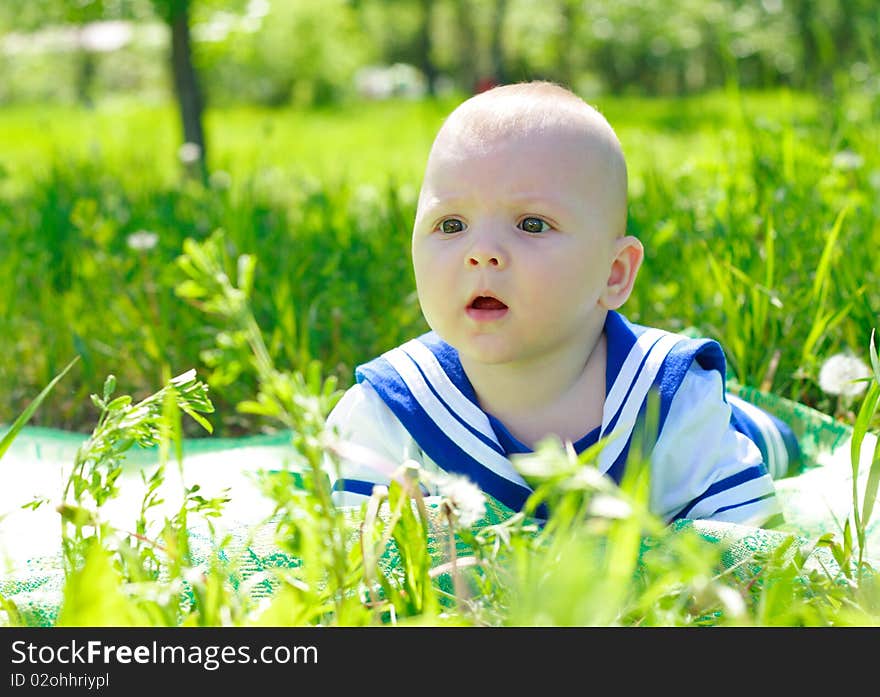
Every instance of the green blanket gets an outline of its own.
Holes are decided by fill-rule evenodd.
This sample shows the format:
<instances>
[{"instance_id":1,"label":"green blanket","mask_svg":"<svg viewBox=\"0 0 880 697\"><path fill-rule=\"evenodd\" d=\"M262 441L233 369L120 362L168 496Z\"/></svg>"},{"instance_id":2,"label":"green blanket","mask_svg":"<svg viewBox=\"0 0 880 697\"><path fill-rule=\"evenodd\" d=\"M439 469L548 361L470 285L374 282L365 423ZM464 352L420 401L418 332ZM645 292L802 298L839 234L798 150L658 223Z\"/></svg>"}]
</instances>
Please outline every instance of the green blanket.
<instances>
[{"instance_id":1,"label":"green blanket","mask_svg":"<svg viewBox=\"0 0 880 697\"><path fill-rule=\"evenodd\" d=\"M57 619L64 579L61 566L59 517L52 504L26 510L21 506L37 497L59 502L63 486L62 469L71 463L84 436L51 429L25 428L0 462L0 595L12 600L30 625L53 625ZM695 530L706 539L724 547L723 564L731 569L793 537L801 543L831 532L839 538L852 505L851 428L805 406L748 388L732 386L732 391L782 419L792 427L805 455L799 469L776 483L786 521L782 528L771 530L702 521L679 521L675 530ZM210 438L185 441L182 475L174 465L167 468L167 491L182 491L183 486L198 483L204 497L221 496L228 489L230 499L213 533L198 525L190 531L195 554L207 560L222 533L229 533L229 553L243 552L240 574L244 579L295 561L280 552L275 542L271 502L254 486L254 474L261 470L279 470L284 462L294 457L288 433L235 439ZM110 501L104 509L110 520L122 530L130 529L140 508L144 490L140 475L158 462L156 450L135 450L127 460L119 497ZM880 525L875 519L868 529L866 549L872 561L880 551ZM877 436L869 434L863 445L860 487L864 485ZM479 526L502 522L511 512L493 500ZM812 551L813 562L827 569L836 563L823 547ZM256 597L272 595L272 583L255 583L250 592ZM170 514L181 503L170 495L162 506ZM433 544L438 563L444 560L443 545ZM428 499L429 510L436 516L436 501Z\"/></svg>"}]
</instances>

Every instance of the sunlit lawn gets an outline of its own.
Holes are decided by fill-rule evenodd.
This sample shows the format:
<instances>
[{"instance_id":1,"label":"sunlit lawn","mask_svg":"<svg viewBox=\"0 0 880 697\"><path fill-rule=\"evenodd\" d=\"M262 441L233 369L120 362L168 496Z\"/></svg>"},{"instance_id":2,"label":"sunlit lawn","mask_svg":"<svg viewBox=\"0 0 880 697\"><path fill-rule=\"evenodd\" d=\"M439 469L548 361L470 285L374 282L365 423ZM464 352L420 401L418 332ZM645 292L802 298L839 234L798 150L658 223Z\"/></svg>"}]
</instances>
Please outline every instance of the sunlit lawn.
<instances>
[{"instance_id":1,"label":"sunlit lawn","mask_svg":"<svg viewBox=\"0 0 880 697\"><path fill-rule=\"evenodd\" d=\"M253 387L232 354L217 358L208 372L202 352L210 343L205 319L173 294L179 276L173 263L186 236L200 238L222 226L236 250L257 256L254 305L260 322L272 334L270 347L287 366L314 356L347 383L354 365L423 330L408 262L408 239L420 177L433 135L462 94L433 101L363 102L319 110L239 108L207 111L206 124L211 182L207 190L183 184L177 155L181 135L174 106L117 99L100 102L94 111L68 106L0 107L0 348L0 389L10 397L0 409L0 422L9 419L76 354L84 359L69 377L70 393L45 406L35 419L46 426L89 427L92 417L86 398L113 371L127 390L147 394L159 383L163 367L174 373L194 366L210 374L220 420L253 426L222 407L249 396ZM632 318L676 330L693 327L723 342L733 377L833 411L837 405L816 390L816 377L822 357L845 350L863 354L880 308L876 257L880 193L880 133L876 97L854 90L832 101L782 90L769 93L721 92L679 99L601 97L591 100L616 128L628 159L630 178L630 229L646 243L646 262L626 311ZM127 236L143 228L159 235L157 249L139 254L126 247Z\"/></svg>"},{"instance_id":2,"label":"sunlit lawn","mask_svg":"<svg viewBox=\"0 0 880 697\"><path fill-rule=\"evenodd\" d=\"M389 175L416 185L433 136L444 118L465 95L452 95L436 101L393 100L350 104L322 110L277 109L242 107L206 111L206 132L212 166L244 177L264 167L280 167L328 181L344 178L352 182L384 183ZM126 99L105 100L92 110L76 106L0 106L0 161L8 171L24 174L44 171L56 158L75 159L100 157L108 169L135 180L160 174L165 178L176 176L176 155L181 137L177 114L171 104L148 104ZM724 157L723 131L740 127L743 115L739 105L729 93L719 92L710 95L677 99L653 99L601 97L590 101L607 116L623 142L631 172L637 176L646 165L676 168L688 162L720 160ZM785 93L743 95L742 104L750 116L793 123L814 121L820 113L819 101L809 95Z\"/></svg>"}]
</instances>

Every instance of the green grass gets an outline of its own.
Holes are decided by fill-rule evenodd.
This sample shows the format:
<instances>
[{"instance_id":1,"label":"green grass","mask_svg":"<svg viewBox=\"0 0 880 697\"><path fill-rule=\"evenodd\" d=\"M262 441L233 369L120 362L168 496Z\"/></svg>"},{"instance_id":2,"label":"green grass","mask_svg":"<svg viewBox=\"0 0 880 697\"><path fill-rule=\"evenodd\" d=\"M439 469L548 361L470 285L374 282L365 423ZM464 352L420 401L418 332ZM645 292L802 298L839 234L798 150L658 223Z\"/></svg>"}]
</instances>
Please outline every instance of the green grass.
<instances>
[{"instance_id":1,"label":"green grass","mask_svg":"<svg viewBox=\"0 0 880 697\"><path fill-rule=\"evenodd\" d=\"M253 259L238 257L236 274L230 276L227 240L219 231L201 243L188 239L177 264L185 280L176 287L179 295L199 302L247 347L241 356L258 380L253 398L237 405L243 411L261 414L287 429L298 457L258 477L261 491L273 501L270 516L224 533L211 525L235 493L227 489L213 498L196 483L176 488L168 466L174 458L183 466L183 415L210 429L202 415L214 412L207 386L191 371L170 380L156 393L136 403L130 395L115 395L117 381L111 376L92 400L101 413L96 428L77 450L60 501L60 556L36 560L42 583L51 579L59 592L31 593L30 577L14 574L0 583L0 625L23 626L659 626L876 626L880 595L872 556L863 556L880 469L876 448L863 500L853 485L854 529L847 520L842 541L832 532L813 533L808 539L782 531L735 526L698 527L699 520L666 525L649 511L649 470L639 456L644 444L638 437L620 487L594 468L604 441L578 455L549 438L515 463L536 487L521 511L515 513L475 491L424 497L417 482L428 474L406 462L388 487L377 487L360 510L335 507L325 467L324 419L342 393L316 360L295 371L278 370L250 307ZM157 447L158 463L151 471L141 469L143 500L132 530L105 506L136 483L123 480L124 459L134 446ZM859 445L878 406L880 367L873 339L870 348L873 377L853 431L853 482L858 481ZM531 517L543 502L551 511L545 526L538 526ZM38 497L24 507L37 509L48 501ZM166 496L180 505L159 509Z\"/></svg>"},{"instance_id":2,"label":"green grass","mask_svg":"<svg viewBox=\"0 0 880 697\"><path fill-rule=\"evenodd\" d=\"M256 263L253 307L273 358L284 368L297 368L316 357L347 386L355 365L424 330L409 264L409 235L419 181L432 137L457 99L350 104L314 112L244 108L207 112L207 130L213 179L207 189L181 179L177 161L178 125L171 107L122 101L102 103L95 109L21 107L0 109L0 368L0 422L9 422L77 355L81 360L33 418L40 425L89 430L96 416L87 398L110 372L135 395L148 395L163 376L194 367L208 379L217 409L214 419L218 436L257 431L263 421L236 413L234 405L253 396L257 384L244 359L240 338L228 331L219 349L212 340L219 327L173 294L181 275L174 262L186 237L201 239L223 227L234 254L252 254ZM646 244L646 259L633 296L623 309L634 320L677 330L692 327L722 341L733 377L832 412L842 405L819 390L815 380L824 357L846 349L863 356L880 308L877 251L880 186L880 132L877 96L846 91L830 102L805 94L779 91L755 94L727 92L675 100L604 98L595 104L616 128L628 158L631 190L629 226ZM144 228L160 235L155 249L137 253L126 246L127 235Z\"/></svg>"},{"instance_id":3,"label":"green grass","mask_svg":"<svg viewBox=\"0 0 880 697\"><path fill-rule=\"evenodd\" d=\"M212 169L221 169L237 177L249 177L268 168L276 168L329 183L349 182L383 184L390 175L414 182L420 176L431 140L444 115L455 106L455 99L441 102L371 102L310 111L241 107L207 111L205 124ZM46 174L54 161L97 160L128 184L175 183L178 173L176 155L180 140L178 116L170 105L147 105L128 100L103 101L94 111L74 106L7 106L0 110L0 146L5 170L29 176Z\"/></svg>"}]
</instances>

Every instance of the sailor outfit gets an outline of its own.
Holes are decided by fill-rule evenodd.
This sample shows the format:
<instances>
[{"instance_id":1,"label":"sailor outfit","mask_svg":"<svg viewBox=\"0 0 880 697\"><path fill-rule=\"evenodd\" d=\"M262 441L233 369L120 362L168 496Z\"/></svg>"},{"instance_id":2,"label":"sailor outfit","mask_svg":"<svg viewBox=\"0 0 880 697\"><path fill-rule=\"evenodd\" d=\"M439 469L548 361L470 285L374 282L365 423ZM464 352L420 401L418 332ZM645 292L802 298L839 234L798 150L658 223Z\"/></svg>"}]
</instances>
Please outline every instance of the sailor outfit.
<instances>
[{"instance_id":1,"label":"sailor outfit","mask_svg":"<svg viewBox=\"0 0 880 697\"><path fill-rule=\"evenodd\" d=\"M760 526L781 512L771 478L783 476L799 453L796 441L788 425L724 390L726 365L722 349L716 341L688 337L632 323L612 310L604 323L607 341L606 392L601 426L572 444L579 453L607 435L613 436L599 454L598 468L619 484L639 417L645 413L649 392L659 393L659 434L650 453L651 510L667 522L682 518L708 519ZM331 413L327 425L338 428L342 438L375 453L375 458L342 457L340 477L334 482L334 497L339 505L356 505L371 493L374 484L388 484L395 466L410 458L431 472L441 470L464 475L510 509L519 510L533 491L508 457L528 450L494 417L482 410L455 350L431 331L355 369L357 384L348 390Z\"/></svg>"}]
</instances>

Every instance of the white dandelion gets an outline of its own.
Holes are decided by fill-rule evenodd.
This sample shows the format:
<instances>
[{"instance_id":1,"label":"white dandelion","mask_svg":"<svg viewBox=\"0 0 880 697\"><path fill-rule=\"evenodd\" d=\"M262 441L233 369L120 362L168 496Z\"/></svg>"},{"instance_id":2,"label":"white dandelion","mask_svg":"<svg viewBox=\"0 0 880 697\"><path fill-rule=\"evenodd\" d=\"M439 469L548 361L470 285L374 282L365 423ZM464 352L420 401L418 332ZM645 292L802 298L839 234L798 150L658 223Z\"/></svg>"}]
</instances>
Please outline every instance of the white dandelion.
<instances>
[{"instance_id":1,"label":"white dandelion","mask_svg":"<svg viewBox=\"0 0 880 697\"><path fill-rule=\"evenodd\" d=\"M843 150L835 154L832 160L832 166L837 169L845 171L853 170L861 168L864 163L864 158L859 154L850 150Z\"/></svg>"},{"instance_id":2,"label":"white dandelion","mask_svg":"<svg viewBox=\"0 0 880 697\"><path fill-rule=\"evenodd\" d=\"M485 513L485 495L475 484L465 477L458 475L445 473L436 476L437 491L445 501L461 528L472 527Z\"/></svg>"},{"instance_id":3,"label":"white dandelion","mask_svg":"<svg viewBox=\"0 0 880 697\"><path fill-rule=\"evenodd\" d=\"M183 164L188 165L196 163L201 157L201 148L198 144L191 142L185 142L180 147L178 151L178 158Z\"/></svg>"},{"instance_id":4,"label":"white dandelion","mask_svg":"<svg viewBox=\"0 0 880 697\"><path fill-rule=\"evenodd\" d=\"M823 364L820 370L818 379L820 388L827 394L853 397L863 393L867 386L867 381L853 382L870 376L870 371L867 365L859 358L851 354L839 353L828 358Z\"/></svg>"},{"instance_id":5,"label":"white dandelion","mask_svg":"<svg viewBox=\"0 0 880 697\"><path fill-rule=\"evenodd\" d=\"M158 242L159 237L157 233L146 230L139 230L128 235L126 239L127 246L134 251L148 251L154 248Z\"/></svg>"}]
</instances>

